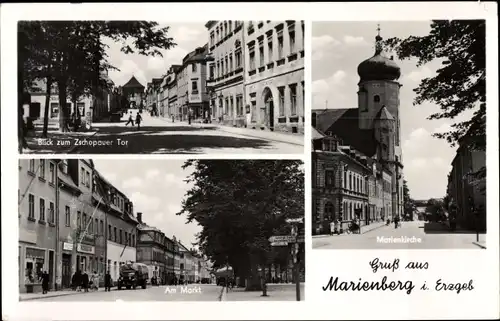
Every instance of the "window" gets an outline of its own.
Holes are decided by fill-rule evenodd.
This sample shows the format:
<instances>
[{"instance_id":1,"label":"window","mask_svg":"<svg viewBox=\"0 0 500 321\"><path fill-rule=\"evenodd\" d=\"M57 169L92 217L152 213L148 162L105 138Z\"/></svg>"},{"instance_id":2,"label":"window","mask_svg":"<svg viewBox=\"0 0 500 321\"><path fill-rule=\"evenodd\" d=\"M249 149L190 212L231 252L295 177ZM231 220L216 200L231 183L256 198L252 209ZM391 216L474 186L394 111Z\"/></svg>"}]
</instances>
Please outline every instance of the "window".
<instances>
[{"instance_id":1,"label":"window","mask_svg":"<svg viewBox=\"0 0 500 321\"><path fill-rule=\"evenodd\" d=\"M121 228L119 231L119 243L122 244L123 244L123 232Z\"/></svg>"},{"instance_id":2,"label":"window","mask_svg":"<svg viewBox=\"0 0 500 321\"><path fill-rule=\"evenodd\" d=\"M229 73L231 71L231 67L230 67L228 58L226 55L225 59L226 73Z\"/></svg>"},{"instance_id":3,"label":"window","mask_svg":"<svg viewBox=\"0 0 500 321\"><path fill-rule=\"evenodd\" d=\"M82 223L82 227L85 231L86 228L87 222L87 217L86 213L83 213Z\"/></svg>"},{"instance_id":4,"label":"window","mask_svg":"<svg viewBox=\"0 0 500 321\"><path fill-rule=\"evenodd\" d=\"M114 227L113 231L114 239L113 237L114 242L117 242L118 235L117 234L117 229L118 228Z\"/></svg>"},{"instance_id":5,"label":"window","mask_svg":"<svg viewBox=\"0 0 500 321\"><path fill-rule=\"evenodd\" d=\"M85 185L85 170L82 166L80 169L80 183L83 185Z\"/></svg>"},{"instance_id":6,"label":"window","mask_svg":"<svg viewBox=\"0 0 500 321\"><path fill-rule=\"evenodd\" d=\"M230 99L230 104L229 115L232 117L234 117L235 113L234 112L234 97L231 96Z\"/></svg>"},{"instance_id":7,"label":"window","mask_svg":"<svg viewBox=\"0 0 500 321\"><path fill-rule=\"evenodd\" d=\"M236 68L240 68L242 65L242 61L241 54L242 56L241 49L240 47L236 49L235 54L235 58Z\"/></svg>"},{"instance_id":8,"label":"window","mask_svg":"<svg viewBox=\"0 0 500 321\"><path fill-rule=\"evenodd\" d=\"M349 175L349 190L352 190L352 176L350 172Z\"/></svg>"},{"instance_id":9,"label":"window","mask_svg":"<svg viewBox=\"0 0 500 321\"><path fill-rule=\"evenodd\" d=\"M43 222L44 220L45 222L45 200L41 198L40 197L39 204L39 220Z\"/></svg>"},{"instance_id":10,"label":"window","mask_svg":"<svg viewBox=\"0 0 500 321\"><path fill-rule=\"evenodd\" d=\"M55 222L55 209L54 204L55 203L51 202L49 204L49 215L48 222L54 224Z\"/></svg>"},{"instance_id":11,"label":"window","mask_svg":"<svg viewBox=\"0 0 500 321\"><path fill-rule=\"evenodd\" d=\"M292 30L289 30L289 35L290 49L290 53L294 53L295 51L295 32L292 28Z\"/></svg>"},{"instance_id":12,"label":"window","mask_svg":"<svg viewBox=\"0 0 500 321\"><path fill-rule=\"evenodd\" d=\"M254 122L256 121L256 112L257 110L256 101L251 101L251 121Z\"/></svg>"},{"instance_id":13,"label":"window","mask_svg":"<svg viewBox=\"0 0 500 321\"><path fill-rule=\"evenodd\" d=\"M348 187L347 186L347 173L348 172L344 171L343 187L344 188Z\"/></svg>"},{"instance_id":14,"label":"window","mask_svg":"<svg viewBox=\"0 0 500 321\"><path fill-rule=\"evenodd\" d=\"M77 228L81 228L81 212L79 211L77 211Z\"/></svg>"},{"instance_id":15,"label":"window","mask_svg":"<svg viewBox=\"0 0 500 321\"><path fill-rule=\"evenodd\" d=\"M260 42L259 45L259 63L260 67L264 66L265 62L264 53L264 47L263 42Z\"/></svg>"},{"instance_id":16,"label":"window","mask_svg":"<svg viewBox=\"0 0 500 321\"><path fill-rule=\"evenodd\" d=\"M94 233L94 223L91 216L90 218L89 216L89 226L88 233L90 234Z\"/></svg>"},{"instance_id":17,"label":"window","mask_svg":"<svg viewBox=\"0 0 500 321\"><path fill-rule=\"evenodd\" d=\"M279 116L281 117L285 116L285 87L278 87L279 95Z\"/></svg>"},{"instance_id":18,"label":"window","mask_svg":"<svg viewBox=\"0 0 500 321\"><path fill-rule=\"evenodd\" d=\"M297 96L296 98L297 92L297 88L295 84L291 84L289 88L290 88L291 106L291 115L296 115L297 113Z\"/></svg>"},{"instance_id":19,"label":"window","mask_svg":"<svg viewBox=\"0 0 500 321\"><path fill-rule=\"evenodd\" d=\"M108 240L112 240L112 229L111 225L108 225Z\"/></svg>"},{"instance_id":20,"label":"window","mask_svg":"<svg viewBox=\"0 0 500 321\"><path fill-rule=\"evenodd\" d=\"M333 187L334 185L334 172L330 170L326 170L325 173L325 186L329 187Z\"/></svg>"},{"instance_id":21,"label":"window","mask_svg":"<svg viewBox=\"0 0 500 321\"><path fill-rule=\"evenodd\" d=\"M45 178L45 162L47 162L43 159L38 160L40 161L40 166L39 164L40 168L39 177L43 179Z\"/></svg>"},{"instance_id":22,"label":"window","mask_svg":"<svg viewBox=\"0 0 500 321\"><path fill-rule=\"evenodd\" d=\"M278 39L278 59L282 59L284 55L283 50L284 43L283 42L283 35L281 34L279 34Z\"/></svg>"},{"instance_id":23,"label":"window","mask_svg":"<svg viewBox=\"0 0 500 321\"><path fill-rule=\"evenodd\" d=\"M90 188L90 173L88 172L86 172L86 183L85 185Z\"/></svg>"},{"instance_id":24,"label":"window","mask_svg":"<svg viewBox=\"0 0 500 321\"><path fill-rule=\"evenodd\" d=\"M254 49L253 47L249 49L249 65L250 71L254 70L256 68L255 61L255 54Z\"/></svg>"},{"instance_id":25,"label":"window","mask_svg":"<svg viewBox=\"0 0 500 321\"><path fill-rule=\"evenodd\" d=\"M33 173L35 172L35 161L34 159L30 159L29 162L29 168L28 170Z\"/></svg>"},{"instance_id":26,"label":"window","mask_svg":"<svg viewBox=\"0 0 500 321\"><path fill-rule=\"evenodd\" d=\"M49 182L53 184L55 183L55 164L51 162L50 161L49 168L49 173L50 177L49 178Z\"/></svg>"},{"instance_id":27,"label":"window","mask_svg":"<svg viewBox=\"0 0 500 321\"><path fill-rule=\"evenodd\" d=\"M135 247L135 235L136 234L132 235L132 246Z\"/></svg>"},{"instance_id":28,"label":"window","mask_svg":"<svg viewBox=\"0 0 500 321\"><path fill-rule=\"evenodd\" d=\"M197 81L192 81L192 92L193 94L197 94L198 92L198 88L197 84L198 85Z\"/></svg>"},{"instance_id":29,"label":"window","mask_svg":"<svg viewBox=\"0 0 500 321\"><path fill-rule=\"evenodd\" d=\"M380 96L379 95L375 95L373 99L373 100L375 103L379 103L380 101Z\"/></svg>"},{"instance_id":30,"label":"window","mask_svg":"<svg viewBox=\"0 0 500 321\"><path fill-rule=\"evenodd\" d=\"M197 70L197 64L193 63L192 66L192 72L196 72Z\"/></svg>"},{"instance_id":31,"label":"window","mask_svg":"<svg viewBox=\"0 0 500 321\"><path fill-rule=\"evenodd\" d=\"M209 68L209 78L212 79L215 77L215 67L212 63Z\"/></svg>"},{"instance_id":32,"label":"window","mask_svg":"<svg viewBox=\"0 0 500 321\"><path fill-rule=\"evenodd\" d=\"M268 52L268 61L270 64L273 60L273 45L272 36L269 36L267 40Z\"/></svg>"},{"instance_id":33,"label":"window","mask_svg":"<svg viewBox=\"0 0 500 321\"><path fill-rule=\"evenodd\" d=\"M65 226L70 226L71 215L70 208L69 206L65 206Z\"/></svg>"},{"instance_id":34,"label":"window","mask_svg":"<svg viewBox=\"0 0 500 321\"><path fill-rule=\"evenodd\" d=\"M236 103L237 115L243 115L243 97L241 96L237 96L236 99Z\"/></svg>"},{"instance_id":35,"label":"window","mask_svg":"<svg viewBox=\"0 0 500 321\"><path fill-rule=\"evenodd\" d=\"M234 71L233 70L233 57L231 54L229 57L229 65L228 67L230 72Z\"/></svg>"},{"instance_id":36,"label":"window","mask_svg":"<svg viewBox=\"0 0 500 321\"><path fill-rule=\"evenodd\" d=\"M83 103L77 103L77 107L78 113L80 116L84 116L85 114L85 104Z\"/></svg>"},{"instance_id":37,"label":"window","mask_svg":"<svg viewBox=\"0 0 500 321\"><path fill-rule=\"evenodd\" d=\"M103 222L104 221L100 220L100 225L99 229L102 234L104 234L105 230L104 232Z\"/></svg>"}]
</instances>

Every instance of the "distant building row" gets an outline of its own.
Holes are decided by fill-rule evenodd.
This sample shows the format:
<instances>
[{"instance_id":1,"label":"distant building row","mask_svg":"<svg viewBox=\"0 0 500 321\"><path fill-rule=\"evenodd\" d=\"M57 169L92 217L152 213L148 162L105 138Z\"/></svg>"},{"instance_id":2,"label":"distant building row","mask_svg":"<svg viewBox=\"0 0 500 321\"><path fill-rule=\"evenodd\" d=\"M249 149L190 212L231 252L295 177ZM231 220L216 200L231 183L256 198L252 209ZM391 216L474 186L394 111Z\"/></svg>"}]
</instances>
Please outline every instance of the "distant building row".
<instances>
[{"instance_id":1,"label":"distant building row","mask_svg":"<svg viewBox=\"0 0 500 321\"><path fill-rule=\"evenodd\" d=\"M205 24L209 34L208 43L188 54L180 65L172 65L162 78L153 79L146 87L146 106L154 113L172 120L186 120L190 112L193 119L208 122L217 122L230 126L304 133L304 21L247 21L210 21Z\"/></svg>"},{"instance_id":2,"label":"distant building row","mask_svg":"<svg viewBox=\"0 0 500 321\"><path fill-rule=\"evenodd\" d=\"M177 282L205 282L211 278L207 261L189 250L173 237L169 238L163 232L144 223L140 212L135 217L133 204L128 197L109 182L96 170L91 160L75 159L28 159L19 161L19 284L21 292L25 292L29 286L38 283L38 278L42 271L48 271L51 288L70 288L72 273L77 270L98 272L102 276L108 269L114 281L118 279L120 265L129 261L146 263L150 270L150 277L156 277L166 284ZM77 244L76 252L72 247Z\"/></svg>"}]
</instances>

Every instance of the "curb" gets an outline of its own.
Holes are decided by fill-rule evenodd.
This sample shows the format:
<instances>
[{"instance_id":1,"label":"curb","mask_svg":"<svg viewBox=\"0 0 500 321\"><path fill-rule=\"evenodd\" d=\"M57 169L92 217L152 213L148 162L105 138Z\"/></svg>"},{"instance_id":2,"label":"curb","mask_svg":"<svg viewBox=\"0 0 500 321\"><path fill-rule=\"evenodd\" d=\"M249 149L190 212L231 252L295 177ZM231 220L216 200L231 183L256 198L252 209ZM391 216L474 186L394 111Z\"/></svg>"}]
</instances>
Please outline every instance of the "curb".
<instances>
[{"instance_id":1,"label":"curb","mask_svg":"<svg viewBox=\"0 0 500 321\"><path fill-rule=\"evenodd\" d=\"M291 142L284 139L282 139L263 137L255 134L249 133L240 133L234 132L225 128L223 127L225 126L217 126L215 127L224 132L236 134L250 137L263 139L272 141L284 143L293 145L297 146L301 146L304 147L304 144L300 144L295 142Z\"/></svg>"},{"instance_id":2,"label":"curb","mask_svg":"<svg viewBox=\"0 0 500 321\"><path fill-rule=\"evenodd\" d=\"M473 244L481 248L482 249L487 249L486 245L484 245L480 243L476 242L472 242Z\"/></svg>"},{"instance_id":3,"label":"curb","mask_svg":"<svg viewBox=\"0 0 500 321\"><path fill-rule=\"evenodd\" d=\"M369 229L361 233L362 234L366 234L364 233L370 232L372 231L383 227L387 225L383 224L377 227L375 227L371 229Z\"/></svg>"},{"instance_id":4,"label":"curb","mask_svg":"<svg viewBox=\"0 0 500 321\"><path fill-rule=\"evenodd\" d=\"M50 295L45 297L41 296L43 297L24 298L19 297L19 301L28 301L42 299L58 297L64 296L68 296L80 294L84 294L82 293L77 292L75 293L66 293L62 294Z\"/></svg>"},{"instance_id":5,"label":"curb","mask_svg":"<svg viewBox=\"0 0 500 321\"><path fill-rule=\"evenodd\" d=\"M217 129L224 132L228 133L237 134L243 136L251 137L256 138L265 139L278 142L290 144L304 147L304 143L300 144L301 143L291 142L284 139L269 138L250 133L238 133L229 129L230 127L231 129L234 127L225 126L216 124L211 124L204 126L203 124L193 123L189 126L195 126L198 128L204 128ZM183 123L187 125L188 125L188 123L184 121L179 121L179 123ZM168 120L164 119L158 119L165 122L168 122ZM252 129L244 128L248 130L254 130ZM305 139L305 135L301 136ZM239 128L235 127L236 131Z\"/></svg>"}]
</instances>

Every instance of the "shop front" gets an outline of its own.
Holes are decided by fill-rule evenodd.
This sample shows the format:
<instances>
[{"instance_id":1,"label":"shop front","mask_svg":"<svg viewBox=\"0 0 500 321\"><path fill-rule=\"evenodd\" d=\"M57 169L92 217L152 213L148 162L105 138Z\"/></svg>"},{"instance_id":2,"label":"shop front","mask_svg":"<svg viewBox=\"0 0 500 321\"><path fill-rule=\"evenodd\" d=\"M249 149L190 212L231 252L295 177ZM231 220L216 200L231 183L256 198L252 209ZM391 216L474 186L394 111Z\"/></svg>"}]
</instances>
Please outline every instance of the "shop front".
<instances>
[{"instance_id":1,"label":"shop front","mask_svg":"<svg viewBox=\"0 0 500 321\"><path fill-rule=\"evenodd\" d=\"M82 244L78 244L76 254L76 266L75 271L78 270L82 272L86 272L89 274L95 272L101 273L105 270L99 267L104 261L103 257L96 257L96 251L95 246L81 243ZM72 271L72 267L73 243L67 242L63 242L62 265L61 274L61 279L63 288L69 288L71 285Z\"/></svg>"},{"instance_id":2,"label":"shop front","mask_svg":"<svg viewBox=\"0 0 500 321\"><path fill-rule=\"evenodd\" d=\"M30 293L41 292L41 279L43 271L49 273L49 289L53 288L54 275L55 253L53 249L40 248L33 245L27 245L21 244L19 247L19 253L18 258L20 271L19 272L19 289L21 293Z\"/></svg>"}]
</instances>

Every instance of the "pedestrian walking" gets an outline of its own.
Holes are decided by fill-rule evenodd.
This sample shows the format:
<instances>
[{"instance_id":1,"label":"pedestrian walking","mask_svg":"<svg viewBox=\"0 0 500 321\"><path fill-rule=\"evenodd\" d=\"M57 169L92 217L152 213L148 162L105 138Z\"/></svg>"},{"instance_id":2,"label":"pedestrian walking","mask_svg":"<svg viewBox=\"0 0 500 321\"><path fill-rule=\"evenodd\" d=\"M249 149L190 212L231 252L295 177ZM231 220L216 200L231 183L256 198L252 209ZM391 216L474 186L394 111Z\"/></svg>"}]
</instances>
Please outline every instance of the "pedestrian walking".
<instances>
[{"instance_id":1,"label":"pedestrian walking","mask_svg":"<svg viewBox=\"0 0 500 321\"><path fill-rule=\"evenodd\" d=\"M124 125L126 126L130 123L133 128L134 124L134 120L132 114L132 112L130 112L128 120L126 124ZM136 115L139 116L139 114Z\"/></svg>"},{"instance_id":2,"label":"pedestrian walking","mask_svg":"<svg viewBox=\"0 0 500 321\"><path fill-rule=\"evenodd\" d=\"M136 119L137 129L140 130L140 126L142 119L141 115L139 114L138 113Z\"/></svg>"},{"instance_id":3,"label":"pedestrian walking","mask_svg":"<svg viewBox=\"0 0 500 321\"><path fill-rule=\"evenodd\" d=\"M89 276L85 270L82 276L82 286L84 290L84 292L88 292L89 284Z\"/></svg>"},{"instance_id":4,"label":"pedestrian walking","mask_svg":"<svg viewBox=\"0 0 500 321\"><path fill-rule=\"evenodd\" d=\"M110 291L111 287L112 280L111 278L110 271L108 270L105 275L105 291Z\"/></svg>"},{"instance_id":5,"label":"pedestrian walking","mask_svg":"<svg viewBox=\"0 0 500 321\"><path fill-rule=\"evenodd\" d=\"M91 277L90 284L92 290L94 290L98 291L99 285L99 274L95 271L94 271Z\"/></svg>"},{"instance_id":6,"label":"pedestrian walking","mask_svg":"<svg viewBox=\"0 0 500 321\"><path fill-rule=\"evenodd\" d=\"M73 291L80 291L81 289L81 274L79 270L78 270L73 274L71 283Z\"/></svg>"},{"instance_id":7,"label":"pedestrian walking","mask_svg":"<svg viewBox=\"0 0 500 321\"><path fill-rule=\"evenodd\" d=\"M42 293L45 294L48 292L49 282L49 275L46 270L42 274L41 278L42 280Z\"/></svg>"}]
</instances>

